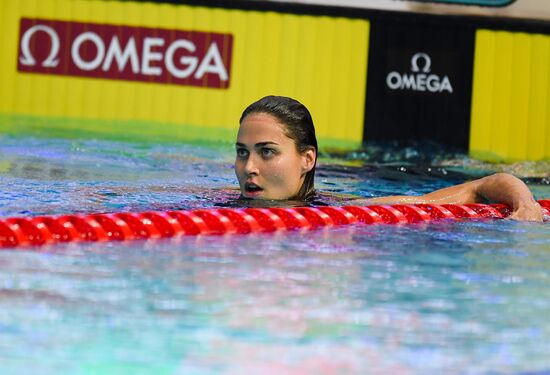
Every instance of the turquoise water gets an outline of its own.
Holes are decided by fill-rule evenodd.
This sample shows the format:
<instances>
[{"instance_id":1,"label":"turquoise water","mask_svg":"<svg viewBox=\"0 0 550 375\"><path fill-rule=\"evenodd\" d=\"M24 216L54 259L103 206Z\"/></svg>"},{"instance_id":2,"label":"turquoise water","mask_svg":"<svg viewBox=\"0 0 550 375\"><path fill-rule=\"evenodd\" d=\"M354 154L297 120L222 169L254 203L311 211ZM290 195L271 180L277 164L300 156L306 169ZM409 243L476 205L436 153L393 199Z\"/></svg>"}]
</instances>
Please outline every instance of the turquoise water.
<instances>
[{"instance_id":1,"label":"turquoise water","mask_svg":"<svg viewBox=\"0 0 550 375\"><path fill-rule=\"evenodd\" d=\"M32 250L0 250L0 366L2 374L529 374L550 373L550 225L499 221L440 222L398 226L350 226L306 232L200 237L104 244L68 244ZM0 215L5 216L209 207L238 197L232 166L233 152L229 146L207 147L0 137ZM364 195L419 194L488 172L489 166L481 166L466 158L434 159L437 165L413 164L414 159L374 161L348 154L346 158L322 157L317 186L323 190ZM538 198L550 198L550 186L539 176L530 185Z\"/></svg>"}]
</instances>

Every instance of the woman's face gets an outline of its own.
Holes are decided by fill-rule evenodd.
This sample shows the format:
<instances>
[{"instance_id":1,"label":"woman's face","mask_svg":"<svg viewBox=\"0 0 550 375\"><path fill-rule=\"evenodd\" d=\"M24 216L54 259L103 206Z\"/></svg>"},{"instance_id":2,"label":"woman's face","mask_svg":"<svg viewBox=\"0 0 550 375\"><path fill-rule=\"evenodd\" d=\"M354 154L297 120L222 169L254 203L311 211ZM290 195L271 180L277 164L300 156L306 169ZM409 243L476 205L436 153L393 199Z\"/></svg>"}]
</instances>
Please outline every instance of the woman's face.
<instances>
[{"instance_id":1,"label":"woman's face","mask_svg":"<svg viewBox=\"0 0 550 375\"><path fill-rule=\"evenodd\" d=\"M306 173L312 169L315 163L315 152L313 148L301 154L297 150L295 142L285 134L284 127L275 117L264 113L252 113L245 117L241 123L237 136L235 170L239 183L242 195L247 198L258 199L288 199L295 196L299 191L303 183Z\"/></svg>"}]
</instances>

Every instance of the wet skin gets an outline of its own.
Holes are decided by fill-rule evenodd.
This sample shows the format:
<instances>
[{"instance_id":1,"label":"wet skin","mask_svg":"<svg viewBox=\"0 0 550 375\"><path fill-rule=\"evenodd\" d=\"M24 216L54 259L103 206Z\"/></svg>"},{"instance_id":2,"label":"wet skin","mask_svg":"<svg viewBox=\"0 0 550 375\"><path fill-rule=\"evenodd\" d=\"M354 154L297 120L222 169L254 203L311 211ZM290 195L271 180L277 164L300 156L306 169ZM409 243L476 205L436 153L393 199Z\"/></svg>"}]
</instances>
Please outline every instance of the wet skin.
<instances>
[{"instance_id":1,"label":"wet skin","mask_svg":"<svg viewBox=\"0 0 550 375\"><path fill-rule=\"evenodd\" d=\"M285 125L280 123L275 117L264 113L253 113L244 118L239 128L236 144L236 151L235 170L242 194L246 198L279 200L293 198L301 188L306 173L314 167L316 152L312 149L302 153L298 152L295 141L286 134Z\"/></svg>"}]
</instances>

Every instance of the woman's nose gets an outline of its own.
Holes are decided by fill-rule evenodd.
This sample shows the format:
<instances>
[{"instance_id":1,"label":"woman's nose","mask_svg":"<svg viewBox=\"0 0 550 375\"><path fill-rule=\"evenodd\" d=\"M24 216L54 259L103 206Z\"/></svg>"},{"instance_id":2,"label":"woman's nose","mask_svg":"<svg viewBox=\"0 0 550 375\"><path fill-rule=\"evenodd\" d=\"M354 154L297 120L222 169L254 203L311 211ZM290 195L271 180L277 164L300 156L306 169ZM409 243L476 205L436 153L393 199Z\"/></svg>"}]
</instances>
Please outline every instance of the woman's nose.
<instances>
[{"instance_id":1,"label":"woman's nose","mask_svg":"<svg viewBox=\"0 0 550 375\"><path fill-rule=\"evenodd\" d=\"M252 174L257 175L258 173L258 169L257 164L254 157L251 155L247 160L245 166L245 172L250 175Z\"/></svg>"}]
</instances>

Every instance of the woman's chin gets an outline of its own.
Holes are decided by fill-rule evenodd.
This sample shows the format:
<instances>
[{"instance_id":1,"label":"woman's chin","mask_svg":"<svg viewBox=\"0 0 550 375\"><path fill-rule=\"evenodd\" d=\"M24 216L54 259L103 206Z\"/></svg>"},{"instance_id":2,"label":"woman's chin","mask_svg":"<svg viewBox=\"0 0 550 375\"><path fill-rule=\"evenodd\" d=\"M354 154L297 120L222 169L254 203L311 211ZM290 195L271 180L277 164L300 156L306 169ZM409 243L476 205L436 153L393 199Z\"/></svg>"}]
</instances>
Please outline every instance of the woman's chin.
<instances>
[{"instance_id":1,"label":"woman's chin","mask_svg":"<svg viewBox=\"0 0 550 375\"><path fill-rule=\"evenodd\" d=\"M254 200L271 201L286 201L293 199L288 196L279 194L273 194L267 191L262 189L262 190L253 191L241 190L241 196L246 199Z\"/></svg>"},{"instance_id":2,"label":"woman's chin","mask_svg":"<svg viewBox=\"0 0 550 375\"><path fill-rule=\"evenodd\" d=\"M260 191L248 191L242 192L243 197L247 198L248 199L252 199L265 200L272 199L268 197L267 198L265 192L262 190L258 190Z\"/></svg>"},{"instance_id":3,"label":"woman's chin","mask_svg":"<svg viewBox=\"0 0 550 375\"><path fill-rule=\"evenodd\" d=\"M267 193L263 190L259 191L255 191L251 192L250 191L242 192L241 193L244 198L252 200L265 201L284 201L288 199L283 197L283 198L276 196L271 195Z\"/></svg>"}]
</instances>

